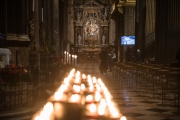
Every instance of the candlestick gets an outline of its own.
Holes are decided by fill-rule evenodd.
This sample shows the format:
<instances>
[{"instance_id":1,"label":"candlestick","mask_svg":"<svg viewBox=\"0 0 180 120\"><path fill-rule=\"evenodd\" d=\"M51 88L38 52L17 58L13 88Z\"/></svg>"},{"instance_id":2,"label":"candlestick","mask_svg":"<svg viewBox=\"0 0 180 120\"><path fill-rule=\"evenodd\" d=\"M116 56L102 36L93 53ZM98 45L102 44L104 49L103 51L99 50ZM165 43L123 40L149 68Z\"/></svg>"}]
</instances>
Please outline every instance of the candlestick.
<instances>
[{"instance_id":1,"label":"candlestick","mask_svg":"<svg viewBox=\"0 0 180 120\"><path fill-rule=\"evenodd\" d=\"M34 11L34 0L33 0L32 7L32 11Z\"/></svg>"},{"instance_id":2,"label":"candlestick","mask_svg":"<svg viewBox=\"0 0 180 120\"><path fill-rule=\"evenodd\" d=\"M43 20L43 7L42 9L42 22Z\"/></svg>"}]
</instances>

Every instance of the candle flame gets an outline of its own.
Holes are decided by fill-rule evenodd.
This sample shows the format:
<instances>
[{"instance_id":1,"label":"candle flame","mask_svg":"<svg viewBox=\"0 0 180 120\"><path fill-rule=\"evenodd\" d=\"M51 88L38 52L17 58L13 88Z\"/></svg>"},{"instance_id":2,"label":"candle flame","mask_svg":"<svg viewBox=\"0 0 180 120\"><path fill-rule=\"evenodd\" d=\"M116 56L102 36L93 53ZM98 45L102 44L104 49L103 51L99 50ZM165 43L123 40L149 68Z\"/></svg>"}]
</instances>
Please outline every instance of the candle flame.
<instances>
[{"instance_id":1,"label":"candle flame","mask_svg":"<svg viewBox=\"0 0 180 120\"><path fill-rule=\"evenodd\" d=\"M87 103L88 102L93 101L93 96L91 95L87 95L86 98Z\"/></svg>"},{"instance_id":2,"label":"candle flame","mask_svg":"<svg viewBox=\"0 0 180 120\"><path fill-rule=\"evenodd\" d=\"M95 101L98 101L96 102L100 101L101 97L101 95L99 91L96 91L95 94Z\"/></svg>"},{"instance_id":3,"label":"candle flame","mask_svg":"<svg viewBox=\"0 0 180 120\"><path fill-rule=\"evenodd\" d=\"M49 120L54 109L53 104L50 102L49 102L45 104L45 107L44 105L42 112L41 110L39 116L38 116L34 119L39 120Z\"/></svg>"},{"instance_id":4,"label":"candle flame","mask_svg":"<svg viewBox=\"0 0 180 120\"><path fill-rule=\"evenodd\" d=\"M93 83L96 83L96 77L91 78L93 79Z\"/></svg>"},{"instance_id":5,"label":"candle flame","mask_svg":"<svg viewBox=\"0 0 180 120\"><path fill-rule=\"evenodd\" d=\"M85 79L86 79L86 75L84 74L82 74L82 78Z\"/></svg>"},{"instance_id":6,"label":"candle flame","mask_svg":"<svg viewBox=\"0 0 180 120\"><path fill-rule=\"evenodd\" d=\"M55 92L54 97L55 100L61 100L63 96L63 92L57 92L59 91Z\"/></svg>"},{"instance_id":7,"label":"candle flame","mask_svg":"<svg viewBox=\"0 0 180 120\"><path fill-rule=\"evenodd\" d=\"M85 85L83 84L81 84L81 90L85 90Z\"/></svg>"},{"instance_id":8,"label":"candle flame","mask_svg":"<svg viewBox=\"0 0 180 120\"><path fill-rule=\"evenodd\" d=\"M35 116L34 120L41 120L40 117L41 116Z\"/></svg>"},{"instance_id":9,"label":"candle flame","mask_svg":"<svg viewBox=\"0 0 180 120\"><path fill-rule=\"evenodd\" d=\"M81 86L77 85L73 85L73 88L75 92L80 92L81 88Z\"/></svg>"},{"instance_id":10,"label":"candle flame","mask_svg":"<svg viewBox=\"0 0 180 120\"><path fill-rule=\"evenodd\" d=\"M106 103L104 99L103 98L100 102L99 106L98 107L98 114L100 115L104 115L105 113L106 107Z\"/></svg>"},{"instance_id":11,"label":"candle flame","mask_svg":"<svg viewBox=\"0 0 180 120\"><path fill-rule=\"evenodd\" d=\"M96 105L93 103L89 105L89 110L91 113L95 113L97 108L96 109Z\"/></svg>"},{"instance_id":12,"label":"candle flame","mask_svg":"<svg viewBox=\"0 0 180 120\"><path fill-rule=\"evenodd\" d=\"M119 119L122 120L126 120L128 119L124 116L123 116Z\"/></svg>"},{"instance_id":13,"label":"candle flame","mask_svg":"<svg viewBox=\"0 0 180 120\"><path fill-rule=\"evenodd\" d=\"M80 100L80 96L77 94L73 94L70 99L72 100L70 101L74 103L79 101Z\"/></svg>"}]
</instances>

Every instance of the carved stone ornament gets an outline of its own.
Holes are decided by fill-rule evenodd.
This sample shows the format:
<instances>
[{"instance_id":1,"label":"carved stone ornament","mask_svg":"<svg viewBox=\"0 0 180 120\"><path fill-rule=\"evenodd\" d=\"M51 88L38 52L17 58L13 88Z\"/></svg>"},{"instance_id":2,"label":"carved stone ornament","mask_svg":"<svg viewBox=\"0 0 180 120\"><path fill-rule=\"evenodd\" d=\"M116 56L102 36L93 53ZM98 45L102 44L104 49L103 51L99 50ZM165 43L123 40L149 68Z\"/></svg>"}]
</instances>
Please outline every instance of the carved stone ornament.
<instances>
[{"instance_id":1,"label":"carved stone ornament","mask_svg":"<svg viewBox=\"0 0 180 120\"><path fill-rule=\"evenodd\" d=\"M34 39L35 37L35 26L34 21L35 23L34 18L35 13L33 11L31 19L29 21L29 32L30 30L29 34L31 42L30 46L31 50L38 50L38 48L37 44L36 44Z\"/></svg>"},{"instance_id":2,"label":"carved stone ornament","mask_svg":"<svg viewBox=\"0 0 180 120\"><path fill-rule=\"evenodd\" d=\"M40 51L44 52L48 52L49 54L49 51L45 42L45 33L44 26L44 22L41 22L40 27L40 32L39 30L40 34Z\"/></svg>"}]
</instances>

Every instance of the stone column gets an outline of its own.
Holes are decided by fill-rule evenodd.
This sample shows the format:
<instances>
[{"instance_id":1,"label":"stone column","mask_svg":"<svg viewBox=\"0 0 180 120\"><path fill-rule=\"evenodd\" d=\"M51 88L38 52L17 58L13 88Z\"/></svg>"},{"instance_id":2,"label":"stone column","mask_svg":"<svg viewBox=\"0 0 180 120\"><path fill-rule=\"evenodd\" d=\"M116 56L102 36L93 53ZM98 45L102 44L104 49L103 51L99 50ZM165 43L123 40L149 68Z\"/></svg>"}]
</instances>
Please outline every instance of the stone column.
<instances>
[{"instance_id":1,"label":"stone column","mask_svg":"<svg viewBox=\"0 0 180 120\"><path fill-rule=\"evenodd\" d=\"M35 38L35 43L36 43L38 47L39 45L39 23L40 25L39 20L39 8L41 10L39 7L39 0L34 0L35 2L35 9L34 7L35 11L34 10L35 14L34 22L35 26L35 31L34 29L35 33L35 37L34 40Z\"/></svg>"},{"instance_id":2,"label":"stone column","mask_svg":"<svg viewBox=\"0 0 180 120\"><path fill-rule=\"evenodd\" d=\"M60 18L59 13L59 0L53 0L53 38L56 42L56 47L55 45L56 53L58 56L60 54L59 43L60 39L59 41L59 16Z\"/></svg>"}]
</instances>

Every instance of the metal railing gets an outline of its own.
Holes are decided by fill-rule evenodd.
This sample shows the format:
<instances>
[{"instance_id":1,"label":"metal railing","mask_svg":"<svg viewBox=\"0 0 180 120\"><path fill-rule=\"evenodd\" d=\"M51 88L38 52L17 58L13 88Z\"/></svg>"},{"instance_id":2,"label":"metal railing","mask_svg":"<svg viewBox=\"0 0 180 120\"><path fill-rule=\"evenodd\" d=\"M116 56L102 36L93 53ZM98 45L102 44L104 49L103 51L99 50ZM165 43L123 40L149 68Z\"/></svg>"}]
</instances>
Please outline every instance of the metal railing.
<instances>
[{"instance_id":1,"label":"metal railing","mask_svg":"<svg viewBox=\"0 0 180 120\"><path fill-rule=\"evenodd\" d=\"M35 68L31 69L28 67L22 67L19 69L10 68L6 68L1 70L0 90L0 111L10 110L22 107L28 107L33 106L34 103L41 100L46 100L48 96L47 94L46 96L45 90L48 87L53 85L54 84L54 80L59 76L60 70L60 64L59 62L56 62L48 64L46 71L43 70L43 66L39 71L39 68L37 67L33 67ZM25 72L21 73L21 71L22 70ZM19 70L19 72L16 71Z\"/></svg>"}]
</instances>

